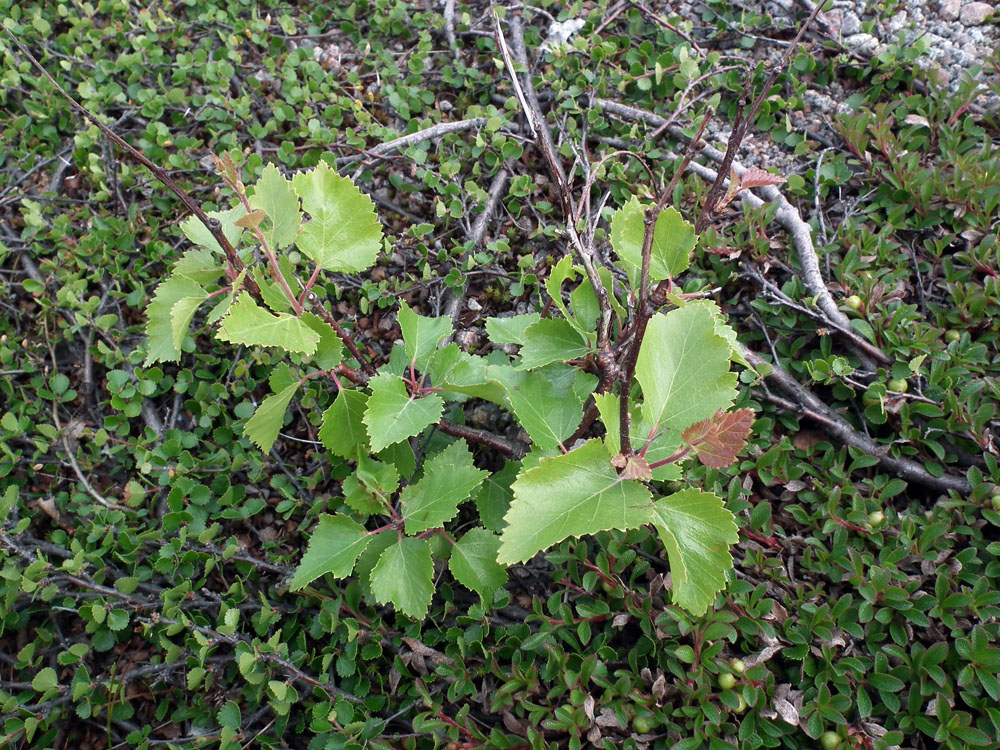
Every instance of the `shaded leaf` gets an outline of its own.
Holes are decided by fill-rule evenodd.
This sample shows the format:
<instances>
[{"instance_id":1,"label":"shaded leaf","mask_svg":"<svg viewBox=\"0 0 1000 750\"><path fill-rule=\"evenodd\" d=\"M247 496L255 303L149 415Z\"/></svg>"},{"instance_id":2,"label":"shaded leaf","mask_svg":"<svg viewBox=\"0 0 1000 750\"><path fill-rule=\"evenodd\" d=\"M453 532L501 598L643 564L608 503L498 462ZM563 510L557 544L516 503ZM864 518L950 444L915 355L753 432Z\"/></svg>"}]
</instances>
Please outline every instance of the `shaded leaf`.
<instances>
[{"instance_id":1,"label":"shaded leaf","mask_svg":"<svg viewBox=\"0 0 1000 750\"><path fill-rule=\"evenodd\" d=\"M583 416L582 402L571 389L557 389L542 371L528 373L501 366L490 366L487 370L489 377L505 389L510 405L521 425L539 447L547 450L555 448L575 431Z\"/></svg>"},{"instance_id":2,"label":"shaded leaf","mask_svg":"<svg viewBox=\"0 0 1000 750\"><path fill-rule=\"evenodd\" d=\"M433 595L433 565L430 546L425 540L408 537L403 537L383 551L371 573L370 580L371 588L376 600L381 604L392 603L399 612L418 619L425 617Z\"/></svg>"},{"instance_id":3,"label":"shaded leaf","mask_svg":"<svg viewBox=\"0 0 1000 750\"><path fill-rule=\"evenodd\" d=\"M146 366L162 361L176 361L180 356L180 344L175 342L173 307L184 299L203 301L207 295L204 289L197 283L189 278L172 276L159 284L146 312L147 317L146 332L149 339L149 348L145 361Z\"/></svg>"},{"instance_id":4,"label":"shaded leaf","mask_svg":"<svg viewBox=\"0 0 1000 750\"><path fill-rule=\"evenodd\" d=\"M269 452L277 438L282 425L285 412L290 401L299 387L299 383L295 382L264 399L253 415L243 426L243 433L265 453Z\"/></svg>"},{"instance_id":5,"label":"shaded leaf","mask_svg":"<svg viewBox=\"0 0 1000 750\"><path fill-rule=\"evenodd\" d=\"M491 602L492 592L501 587L507 582L507 572L496 560L501 541L497 535L483 528L478 527L470 530L460 538L453 548L449 560L449 569L457 581L480 595L485 602Z\"/></svg>"},{"instance_id":6,"label":"shaded leaf","mask_svg":"<svg viewBox=\"0 0 1000 750\"><path fill-rule=\"evenodd\" d=\"M363 455L370 453L368 434L362 421L367 406L368 396L356 390L343 390L337 396L334 402L322 415L322 422L318 435L323 444L331 453L345 458L357 460Z\"/></svg>"}]
</instances>

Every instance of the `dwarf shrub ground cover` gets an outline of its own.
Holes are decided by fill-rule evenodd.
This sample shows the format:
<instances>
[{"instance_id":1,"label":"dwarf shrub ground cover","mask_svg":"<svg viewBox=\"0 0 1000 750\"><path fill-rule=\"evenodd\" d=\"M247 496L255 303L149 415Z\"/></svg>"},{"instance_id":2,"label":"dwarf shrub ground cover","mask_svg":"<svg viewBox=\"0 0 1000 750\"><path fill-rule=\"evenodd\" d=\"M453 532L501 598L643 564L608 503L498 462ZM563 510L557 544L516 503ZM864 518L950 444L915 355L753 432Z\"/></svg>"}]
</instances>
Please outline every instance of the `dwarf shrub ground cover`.
<instances>
[{"instance_id":1,"label":"dwarf shrub ground cover","mask_svg":"<svg viewBox=\"0 0 1000 750\"><path fill-rule=\"evenodd\" d=\"M820 313L772 204L741 208L739 195L694 235L708 186L670 161L709 109L724 127L738 116L742 91L759 92L770 73L751 63L773 51L793 19L716 2L685 19L666 6L567 8L544 2L498 19L518 81L531 79L567 181L554 178L529 127L487 6L458 2L449 22L442 10L381 1L314 9L207 1L137 9L128 3L0 3L5 22L62 84L201 203L236 246L236 265L203 223L69 107L4 37L0 113L5 156L0 169L0 485L0 738L20 746L517 747L991 747L999 741L997 659L996 340L996 117L975 104L992 65L951 92L911 65L919 47L894 44L866 62L819 35L795 50L751 122L751 137L786 149L783 191L812 227L824 281L867 351ZM650 297L668 274L675 285L649 322L629 386L600 387L601 334L619 356L641 291L647 208L661 198L670 187L649 246ZM716 355L692 402L719 401L713 411L679 417L687 398L659 373L688 372L687 334ZM814 132L805 118L808 90L828 90L854 109ZM600 519L539 515L566 486ZM734 337L767 360L738 386L730 368ZM564 240L569 227L596 249L595 276L609 293L605 310L582 256ZM964 479L964 490L947 490L900 472L885 459L909 459L940 480ZM569 43L541 47L552 19L586 21ZM781 368L818 400L784 390L767 363ZM441 124L457 128L380 151L382 145ZM845 440L837 418L880 447L873 453ZM622 119L596 100L625 105L659 121ZM710 519L699 537L686 506ZM356 235L336 234L344 217L358 220ZM514 24L520 18L527 59L521 64ZM561 185L586 209L566 211ZM727 466L750 423L749 447Z\"/></svg>"}]
</instances>

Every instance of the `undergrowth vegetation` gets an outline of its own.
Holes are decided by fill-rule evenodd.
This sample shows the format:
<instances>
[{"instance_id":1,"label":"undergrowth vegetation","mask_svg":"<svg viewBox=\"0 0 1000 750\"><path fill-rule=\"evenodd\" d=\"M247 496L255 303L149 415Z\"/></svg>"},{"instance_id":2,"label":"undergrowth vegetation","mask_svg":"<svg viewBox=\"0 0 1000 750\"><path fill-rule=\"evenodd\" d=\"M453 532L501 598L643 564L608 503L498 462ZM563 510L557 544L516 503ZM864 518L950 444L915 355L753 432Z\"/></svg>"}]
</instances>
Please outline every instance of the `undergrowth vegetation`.
<instances>
[{"instance_id":1,"label":"undergrowth vegetation","mask_svg":"<svg viewBox=\"0 0 1000 750\"><path fill-rule=\"evenodd\" d=\"M196 1L137 6L120 0L62 4L3 1L0 208L0 745L29 747L576 748L968 748L1000 745L1000 467L997 460L1000 121L976 103L985 88L1000 95L998 58L950 91L914 66L920 45L891 44L863 59L811 26L714 0L689 19L635 2L501 7L478 2L305 4ZM843 94L844 111L827 121L809 110L812 93ZM102 121L98 128L60 94L57 84ZM139 163L115 142L118 136L150 162Z\"/></svg>"}]
</instances>

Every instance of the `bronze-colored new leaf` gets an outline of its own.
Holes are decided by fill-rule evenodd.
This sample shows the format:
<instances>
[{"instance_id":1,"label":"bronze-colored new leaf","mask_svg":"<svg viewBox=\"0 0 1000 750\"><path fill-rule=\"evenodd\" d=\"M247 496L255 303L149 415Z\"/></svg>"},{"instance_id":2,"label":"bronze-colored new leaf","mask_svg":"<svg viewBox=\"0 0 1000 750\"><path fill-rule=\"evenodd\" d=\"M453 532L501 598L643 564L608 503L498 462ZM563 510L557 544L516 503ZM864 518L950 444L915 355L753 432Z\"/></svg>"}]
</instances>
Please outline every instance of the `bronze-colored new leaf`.
<instances>
[{"instance_id":1,"label":"bronze-colored new leaf","mask_svg":"<svg viewBox=\"0 0 1000 750\"><path fill-rule=\"evenodd\" d=\"M245 215L235 222L236 226L249 229L254 229L260 225L267 216L263 210L257 209Z\"/></svg>"},{"instance_id":2,"label":"bronze-colored new leaf","mask_svg":"<svg viewBox=\"0 0 1000 750\"><path fill-rule=\"evenodd\" d=\"M684 442L691 447L703 464L711 468L723 468L733 463L745 444L754 420L754 412L750 409L742 409L731 412L718 411L713 417L691 425L682 434Z\"/></svg>"}]
</instances>

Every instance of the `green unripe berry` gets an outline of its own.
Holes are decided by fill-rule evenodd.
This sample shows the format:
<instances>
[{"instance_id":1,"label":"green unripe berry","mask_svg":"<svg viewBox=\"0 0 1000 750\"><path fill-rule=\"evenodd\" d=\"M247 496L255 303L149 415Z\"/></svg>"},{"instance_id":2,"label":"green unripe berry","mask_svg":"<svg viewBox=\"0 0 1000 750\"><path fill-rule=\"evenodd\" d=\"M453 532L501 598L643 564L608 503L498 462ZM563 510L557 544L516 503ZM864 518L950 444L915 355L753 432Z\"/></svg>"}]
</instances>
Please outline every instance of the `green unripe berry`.
<instances>
[{"instance_id":1,"label":"green unripe berry","mask_svg":"<svg viewBox=\"0 0 1000 750\"><path fill-rule=\"evenodd\" d=\"M991 502L992 506L995 510L1000 511L1000 495L993 495L991 498Z\"/></svg>"},{"instance_id":2,"label":"green unripe berry","mask_svg":"<svg viewBox=\"0 0 1000 750\"><path fill-rule=\"evenodd\" d=\"M652 724L649 718L642 716L635 716L632 721L632 727L634 731L640 734L645 734L651 731L652 727Z\"/></svg>"},{"instance_id":3,"label":"green unripe berry","mask_svg":"<svg viewBox=\"0 0 1000 750\"><path fill-rule=\"evenodd\" d=\"M884 522L885 518L884 514L880 509L869 514L868 519L870 525L874 527L880 525Z\"/></svg>"},{"instance_id":4,"label":"green unripe berry","mask_svg":"<svg viewBox=\"0 0 1000 750\"><path fill-rule=\"evenodd\" d=\"M904 379L893 379L888 382L887 386L888 390L900 393L906 393L908 389L908 382Z\"/></svg>"},{"instance_id":5,"label":"green unripe berry","mask_svg":"<svg viewBox=\"0 0 1000 750\"><path fill-rule=\"evenodd\" d=\"M742 693L737 693L738 705L733 711L740 714L744 712L747 707L747 703Z\"/></svg>"},{"instance_id":6,"label":"green unripe berry","mask_svg":"<svg viewBox=\"0 0 1000 750\"><path fill-rule=\"evenodd\" d=\"M735 658L730 661L730 667L735 673L740 675L744 674L746 670L746 665L741 659Z\"/></svg>"},{"instance_id":7,"label":"green unripe berry","mask_svg":"<svg viewBox=\"0 0 1000 750\"><path fill-rule=\"evenodd\" d=\"M856 311L860 309L863 303L860 297L856 295L852 295L844 299L844 304L851 309Z\"/></svg>"},{"instance_id":8,"label":"green unripe berry","mask_svg":"<svg viewBox=\"0 0 1000 750\"><path fill-rule=\"evenodd\" d=\"M725 690L731 689L736 685L736 680L733 674L727 672L720 674L718 681L719 687Z\"/></svg>"},{"instance_id":9,"label":"green unripe berry","mask_svg":"<svg viewBox=\"0 0 1000 750\"><path fill-rule=\"evenodd\" d=\"M836 732L830 731L825 731L820 738L820 744L823 750L836 750L842 742L841 737Z\"/></svg>"},{"instance_id":10,"label":"green unripe berry","mask_svg":"<svg viewBox=\"0 0 1000 750\"><path fill-rule=\"evenodd\" d=\"M961 339L961 334L958 330L950 329L945 332L945 338L946 342L950 343L957 342Z\"/></svg>"}]
</instances>

